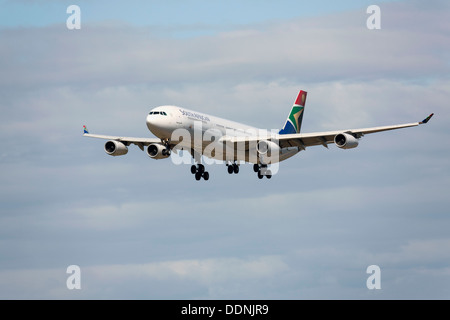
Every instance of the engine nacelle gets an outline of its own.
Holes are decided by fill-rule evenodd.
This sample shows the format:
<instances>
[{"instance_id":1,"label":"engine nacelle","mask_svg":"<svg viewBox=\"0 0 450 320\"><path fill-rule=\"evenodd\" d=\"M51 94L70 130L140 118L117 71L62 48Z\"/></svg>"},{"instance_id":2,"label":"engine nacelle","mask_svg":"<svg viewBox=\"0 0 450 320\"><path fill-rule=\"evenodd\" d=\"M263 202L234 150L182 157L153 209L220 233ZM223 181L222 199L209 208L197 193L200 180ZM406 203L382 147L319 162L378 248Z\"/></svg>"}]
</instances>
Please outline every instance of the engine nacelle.
<instances>
[{"instance_id":1,"label":"engine nacelle","mask_svg":"<svg viewBox=\"0 0 450 320\"><path fill-rule=\"evenodd\" d=\"M128 150L127 146L125 145L121 142L113 140L110 140L105 143L104 149L107 154L113 156L118 156L127 154Z\"/></svg>"},{"instance_id":2,"label":"engine nacelle","mask_svg":"<svg viewBox=\"0 0 450 320\"><path fill-rule=\"evenodd\" d=\"M152 144L150 144L147 148L147 152L148 156L154 159L161 159L166 158L170 156L170 152L167 152L166 147L160 144L156 143Z\"/></svg>"},{"instance_id":3,"label":"engine nacelle","mask_svg":"<svg viewBox=\"0 0 450 320\"><path fill-rule=\"evenodd\" d=\"M260 140L262 141L259 141L256 147L256 149L259 155L263 155L268 157L272 157L274 155L279 154L280 151L280 147L275 143L271 141L264 140Z\"/></svg>"},{"instance_id":4,"label":"engine nacelle","mask_svg":"<svg viewBox=\"0 0 450 320\"><path fill-rule=\"evenodd\" d=\"M358 140L358 139L351 135L346 133L341 133L337 135L336 135L334 139L334 141L337 146L338 147L344 149L349 149L357 147L359 143Z\"/></svg>"}]
</instances>

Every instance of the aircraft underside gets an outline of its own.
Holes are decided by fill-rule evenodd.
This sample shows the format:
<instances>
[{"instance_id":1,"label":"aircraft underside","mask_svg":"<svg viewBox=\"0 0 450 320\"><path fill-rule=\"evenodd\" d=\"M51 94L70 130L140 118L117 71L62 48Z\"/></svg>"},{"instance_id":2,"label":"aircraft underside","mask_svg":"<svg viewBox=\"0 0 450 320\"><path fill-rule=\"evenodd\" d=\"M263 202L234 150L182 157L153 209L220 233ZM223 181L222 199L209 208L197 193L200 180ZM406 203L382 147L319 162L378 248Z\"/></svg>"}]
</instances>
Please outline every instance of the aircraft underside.
<instances>
[{"instance_id":1,"label":"aircraft underside","mask_svg":"<svg viewBox=\"0 0 450 320\"><path fill-rule=\"evenodd\" d=\"M205 163L225 163L228 174L238 174L240 170L239 167L242 162L253 164L253 170L257 175L260 180L264 177L270 179L274 173L269 166L276 164L293 156L301 150L296 147L283 148L276 151L276 154L267 149L261 150L256 147L252 150L247 149L230 147L220 144L213 144L209 143L204 143L201 147L194 144L188 145L179 144L171 149L177 153L181 150L190 152L191 157L197 164L191 165L190 171L194 175L196 180L209 180L209 174L206 170ZM165 154L171 155L171 151L166 152ZM206 161L201 161L206 157ZM277 165L276 171L279 170Z\"/></svg>"}]
</instances>

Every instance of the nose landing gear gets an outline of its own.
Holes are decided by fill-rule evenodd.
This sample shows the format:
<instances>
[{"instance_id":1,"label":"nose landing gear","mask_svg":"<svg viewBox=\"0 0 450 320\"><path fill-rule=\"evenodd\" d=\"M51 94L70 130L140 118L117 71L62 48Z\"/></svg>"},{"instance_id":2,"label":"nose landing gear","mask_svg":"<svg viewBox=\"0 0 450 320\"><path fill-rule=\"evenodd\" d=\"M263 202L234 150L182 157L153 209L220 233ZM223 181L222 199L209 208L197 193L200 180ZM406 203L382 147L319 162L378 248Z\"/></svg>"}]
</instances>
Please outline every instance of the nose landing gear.
<instances>
[{"instance_id":1,"label":"nose landing gear","mask_svg":"<svg viewBox=\"0 0 450 320\"><path fill-rule=\"evenodd\" d=\"M169 157L171 155L170 140L161 140L165 148L165 149L162 150L162 155L165 156Z\"/></svg>"}]
</instances>

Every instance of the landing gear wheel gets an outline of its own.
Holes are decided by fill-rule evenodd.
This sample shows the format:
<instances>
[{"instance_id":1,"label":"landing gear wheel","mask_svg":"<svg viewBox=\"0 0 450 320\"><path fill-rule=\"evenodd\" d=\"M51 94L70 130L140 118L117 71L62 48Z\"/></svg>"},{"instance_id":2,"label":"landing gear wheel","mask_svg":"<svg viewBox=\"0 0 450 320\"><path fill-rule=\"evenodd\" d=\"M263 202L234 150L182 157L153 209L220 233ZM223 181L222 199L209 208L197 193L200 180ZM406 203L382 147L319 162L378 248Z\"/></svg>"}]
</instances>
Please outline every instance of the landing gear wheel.
<instances>
[{"instance_id":1,"label":"landing gear wheel","mask_svg":"<svg viewBox=\"0 0 450 320\"><path fill-rule=\"evenodd\" d=\"M232 174L234 171L234 169L232 165L228 165L228 168L227 169L229 174Z\"/></svg>"},{"instance_id":2,"label":"landing gear wheel","mask_svg":"<svg viewBox=\"0 0 450 320\"><path fill-rule=\"evenodd\" d=\"M233 170L235 174L238 174L239 172L239 166L237 164L233 164Z\"/></svg>"},{"instance_id":3,"label":"landing gear wheel","mask_svg":"<svg viewBox=\"0 0 450 320\"><path fill-rule=\"evenodd\" d=\"M209 173L205 171L205 169L204 165L200 164L196 165L192 165L190 171L191 169L191 173L195 175L195 178L198 182L203 177L205 181L208 180L209 180Z\"/></svg>"},{"instance_id":4,"label":"landing gear wheel","mask_svg":"<svg viewBox=\"0 0 450 320\"><path fill-rule=\"evenodd\" d=\"M256 170L258 178L261 179L265 176L268 178L266 179L271 179L272 177L272 173L270 169L269 171L267 164L263 164L259 165L258 164L254 164L253 169Z\"/></svg>"},{"instance_id":5,"label":"landing gear wheel","mask_svg":"<svg viewBox=\"0 0 450 320\"><path fill-rule=\"evenodd\" d=\"M259 175L260 174L263 176L265 176L267 171L268 170L264 167L261 167L259 171Z\"/></svg>"}]
</instances>

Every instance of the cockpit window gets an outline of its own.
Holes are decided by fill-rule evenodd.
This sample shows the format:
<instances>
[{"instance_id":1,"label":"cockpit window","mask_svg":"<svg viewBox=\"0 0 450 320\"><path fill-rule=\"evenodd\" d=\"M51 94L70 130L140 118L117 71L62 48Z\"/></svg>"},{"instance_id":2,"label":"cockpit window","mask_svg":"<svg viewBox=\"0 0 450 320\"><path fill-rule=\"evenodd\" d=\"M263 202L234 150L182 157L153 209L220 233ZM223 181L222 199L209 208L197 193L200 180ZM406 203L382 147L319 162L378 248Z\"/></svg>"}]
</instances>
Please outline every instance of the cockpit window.
<instances>
[{"instance_id":1,"label":"cockpit window","mask_svg":"<svg viewBox=\"0 0 450 320\"><path fill-rule=\"evenodd\" d=\"M148 114L151 115L160 115L158 114L162 115L167 116L167 113L163 111L152 111Z\"/></svg>"}]
</instances>

